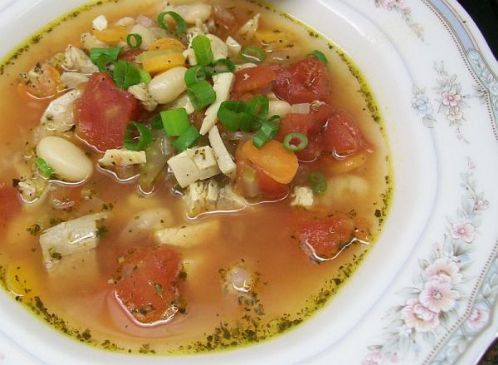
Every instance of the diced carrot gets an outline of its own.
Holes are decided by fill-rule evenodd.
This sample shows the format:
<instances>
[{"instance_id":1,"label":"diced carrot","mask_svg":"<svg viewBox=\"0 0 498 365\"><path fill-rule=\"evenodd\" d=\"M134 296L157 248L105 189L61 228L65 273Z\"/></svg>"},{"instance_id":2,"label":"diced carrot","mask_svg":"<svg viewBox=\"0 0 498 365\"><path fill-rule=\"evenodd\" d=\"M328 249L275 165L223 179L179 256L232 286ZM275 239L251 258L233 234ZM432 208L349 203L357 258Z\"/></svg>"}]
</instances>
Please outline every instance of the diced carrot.
<instances>
[{"instance_id":1,"label":"diced carrot","mask_svg":"<svg viewBox=\"0 0 498 365\"><path fill-rule=\"evenodd\" d=\"M158 73L163 72L175 67L182 66L185 64L185 56L181 53L175 53L167 52L161 53L161 51L151 51L153 54L146 52L142 55L142 63L143 67L147 72L152 73Z\"/></svg>"},{"instance_id":2,"label":"diced carrot","mask_svg":"<svg viewBox=\"0 0 498 365\"><path fill-rule=\"evenodd\" d=\"M115 27L110 27L106 29L102 30L94 30L93 35L99 40L106 43L113 44L117 44L122 41L125 41L128 34L127 27L117 26Z\"/></svg>"},{"instance_id":3,"label":"diced carrot","mask_svg":"<svg viewBox=\"0 0 498 365\"><path fill-rule=\"evenodd\" d=\"M275 73L271 65L263 65L261 66L253 67L240 70L235 73L235 77L234 92L239 94L257 90L263 89L270 86L275 77Z\"/></svg>"},{"instance_id":4,"label":"diced carrot","mask_svg":"<svg viewBox=\"0 0 498 365\"><path fill-rule=\"evenodd\" d=\"M162 38L158 39L151 44L148 49L148 50L152 51L156 50L173 50L178 52L182 52L186 49L185 48L184 44L178 40L174 38L170 38L166 37L167 38Z\"/></svg>"},{"instance_id":5,"label":"diced carrot","mask_svg":"<svg viewBox=\"0 0 498 365\"><path fill-rule=\"evenodd\" d=\"M247 159L255 165L259 167L270 177L277 182L283 184L288 184L293 180L297 172L299 165L298 160L295 154L285 149L282 143L272 140L259 149L254 146L251 139L243 144L240 155Z\"/></svg>"}]
</instances>

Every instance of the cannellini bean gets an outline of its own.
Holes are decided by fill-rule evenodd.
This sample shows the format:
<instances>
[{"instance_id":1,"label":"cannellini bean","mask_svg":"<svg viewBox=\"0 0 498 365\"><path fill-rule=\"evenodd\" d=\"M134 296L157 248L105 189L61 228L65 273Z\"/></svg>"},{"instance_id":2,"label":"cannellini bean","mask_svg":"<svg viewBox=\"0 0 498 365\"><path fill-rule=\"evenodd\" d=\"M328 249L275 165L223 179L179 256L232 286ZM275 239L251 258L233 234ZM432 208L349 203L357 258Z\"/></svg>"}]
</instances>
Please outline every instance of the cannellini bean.
<instances>
[{"instance_id":1,"label":"cannellini bean","mask_svg":"<svg viewBox=\"0 0 498 365\"><path fill-rule=\"evenodd\" d=\"M361 198L366 196L370 189L368 181L361 177L354 175L340 175L332 177L328 181L328 187L327 192L320 197L320 201L329 205L332 204L336 204L348 201L355 198Z\"/></svg>"},{"instance_id":2,"label":"cannellini bean","mask_svg":"<svg viewBox=\"0 0 498 365\"><path fill-rule=\"evenodd\" d=\"M155 230L163 229L171 225L173 221L173 214L168 208L152 208L140 212L135 215L134 216L123 230L120 237L132 240L145 237L150 234Z\"/></svg>"},{"instance_id":3,"label":"cannellini bean","mask_svg":"<svg viewBox=\"0 0 498 365\"><path fill-rule=\"evenodd\" d=\"M131 17L125 17L121 18L117 21L114 24L114 25L119 26L123 26L125 27L130 26L135 24L135 19Z\"/></svg>"},{"instance_id":4,"label":"cannellini bean","mask_svg":"<svg viewBox=\"0 0 498 365\"><path fill-rule=\"evenodd\" d=\"M197 20L204 22L208 20L211 15L212 10L212 6L208 4L199 3L197 4L191 4L179 5L171 7L166 7L165 11L173 10L183 17L187 23L192 24L196 24Z\"/></svg>"},{"instance_id":5,"label":"cannellini bean","mask_svg":"<svg viewBox=\"0 0 498 365\"><path fill-rule=\"evenodd\" d=\"M281 117L283 117L291 112L291 106L288 102L280 100L271 100L269 103L269 114L270 116L277 115Z\"/></svg>"},{"instance_id":6,"label":"cannellini bean","mask_svg":"<svg viewBox=\"0 0 498 365\"><path fill-rule=\"evenodd\" d=\"M145 50L147 50L150 46L156 39L156 37L153 32L146 27L140 24L135 24L132 28L130 32L132 34L137 34L141 36L142 38L142 42L140 47Z\"/></svg>"},{"instance_id":7,"label":"cannellini bean","mask_svg":"<svg viewBox=\"0 0 498 365\"><path fill-rule=\"evenodd\" d=\"M49 136L42 139L37 146L36 150L39 157L45 160L59 178L72 182L79 182L88 179L91 175L93 171L93 166L91 161L80 148L64 138L53 136Z\"/></svg>"},{"instance_id":8,"label":"cannellini bean","mask_svg":"<svg viewBox=\"0 0 498 365\"><path fill-rule=\"evenodd\" d=\"M166 104L172 102L180 96L187 88L184 80L185 72L188 70L184 67L175 67L156 76L152 80L148 85L149 92L156 101L161 104Z\"/></svg>"}]
</instances>

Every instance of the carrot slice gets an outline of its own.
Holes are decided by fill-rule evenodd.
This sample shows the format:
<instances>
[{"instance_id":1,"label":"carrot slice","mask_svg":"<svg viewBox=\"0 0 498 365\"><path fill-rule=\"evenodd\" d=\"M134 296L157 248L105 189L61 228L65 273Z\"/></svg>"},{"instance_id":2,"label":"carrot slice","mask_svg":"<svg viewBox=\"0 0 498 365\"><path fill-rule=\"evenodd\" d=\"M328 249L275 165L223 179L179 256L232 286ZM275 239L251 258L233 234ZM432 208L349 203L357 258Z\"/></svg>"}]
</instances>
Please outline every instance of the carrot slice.
<instances>
[{"instance_id":1,"label":"carrot slice","mask_svg":"<svg viewBox=\"0 0 498 365\"><path fill-rule=\"evenodd\" d=\"M246 142L242 147L240 155L259 167L270 177L279 183L286 184L290 183L294 178L297 172L299 165L298 160L295 154L285 149L282 143L273 140L264 145L261 149L256 148L251 140Z\"/></svg>"},{"instance_id":2,"label":"carrot slice","mask_svg":"<svg viewBox=\"0 0 498 365\"><path fill-rule=\"evenodd\" d=\"M161 38L156 40L149 46L148 50L152 51L163 50L172 50L182 53L185 49L185 45L184 47L183 43L176 39L172 38L164 37L166 38Z\"/></svg>"},{"instance_id":3,"label":"carrot slice","mask_svg":"<svg viewBox=\"0 0 498 365\"><path fill-rule=\"evenodd\" d=\"M126 27L116 26L118 27L112 27L102 30L103 31L95 30L93 31L93 35L99 40L111 44L117 44L122 41L126 40L127 34L128 36L128 31Z\"/></svg>"}]
</instances>

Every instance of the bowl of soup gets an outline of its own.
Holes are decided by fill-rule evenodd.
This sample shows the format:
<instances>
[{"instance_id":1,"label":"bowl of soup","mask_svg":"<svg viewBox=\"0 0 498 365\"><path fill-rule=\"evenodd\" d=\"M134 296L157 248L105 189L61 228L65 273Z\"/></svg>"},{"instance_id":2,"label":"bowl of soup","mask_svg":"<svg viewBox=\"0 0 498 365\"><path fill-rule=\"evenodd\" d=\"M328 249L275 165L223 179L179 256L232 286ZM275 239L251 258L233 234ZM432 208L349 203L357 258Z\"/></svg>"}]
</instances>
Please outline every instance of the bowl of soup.
<instances>
[{"instance_id":1,"label":"bowl of soup","mask_svg":"<svg viewBox=\"0 0 498 365\"><path fill-rule=\"evenodd\" d=\"M2 46L0 145L0 258L2 327L11 338L42 361L49 363L236 363L286 363L302 361L328 347L346 334L368 311L408 257L434 195L435 169L425 132L410 124L403 107L410 89L407 73L387 39L360 16L339 2L315 2L195 1L103 1L95 2L46 0L27 6L25 1L6 6L1 29L12 35Z\"/></svg>"}]
</instances>

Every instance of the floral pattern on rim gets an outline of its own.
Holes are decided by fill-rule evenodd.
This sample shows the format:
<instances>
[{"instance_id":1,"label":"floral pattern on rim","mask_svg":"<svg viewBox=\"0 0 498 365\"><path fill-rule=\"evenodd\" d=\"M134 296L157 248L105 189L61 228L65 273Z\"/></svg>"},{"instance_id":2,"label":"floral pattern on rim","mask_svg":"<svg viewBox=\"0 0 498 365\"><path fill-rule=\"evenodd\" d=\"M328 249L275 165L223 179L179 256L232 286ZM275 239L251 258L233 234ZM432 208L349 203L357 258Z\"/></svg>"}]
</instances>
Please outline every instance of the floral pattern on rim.
<instances>
[{"instance_id":1,"label":"floral pattern on rim","mask_svg":"<svg viewBox=\"0 0 498 365\"><path fill-rule=\"evenodd\" d=\"M429 359L426 363L430 361L431 365L444 365L454 363L461 356L471 343L490 322L493 309L496 304L498 297L498 256L495 250L495 255L493 260L484 279L481 287L472 307L463 323L452 335L447 343L437 355L433 359Z\"/></svg>"},{"instance_id":2,"label":"floral pattern on rim","mask_svg":"<svg viewBox=\"0 0 498 365\"><path fill-rule=\"evenodd\" d=\"M431 128L435 126L436 120L433 114L433 107L431 102L429 98L426 94L426 90L415 86L413 90L412 106L421 117L425 126Z\"/></svg>"},{"instance_id":3,"label":"floral pattern on rim","mask_svg":"<svg viewBox=\"0 0 498 365\"><path fill-rule=\"evenodd\" d=\"M394 11L400 14L409 27L410 27L419 39L424 40L424 31L422 26L414 20L412 15L412 11L409 6L405 2L405 0L375 0L375 6L385 9L389 11Z\"/></svg>"},{"instance_id":4,"label":"floral pattern on rim","mask_svg":"<svg viewBox=\"0 0 498 365\"><path fill-rule=\"evenodd\" d=\"M466 296L465 287L466 278L465 273L471 263L470 254L477 235L482 213L489 207L489 202L484 197L483 193L477 191L473 176L475 168L473 163L469 158L468 163L468 171L461 175L464 194L460 206L457 210L455 217L448 220L448 225L442 241L434 244L430 256L426 259L419 259L420 270L415 277L412 286L405 288L398 292L402 299L402 303L389 309L384 319L388 321L383 334L384 340L382 344L370 346L369 351L363 360L362 365L395 364L410 356L417 356L422 350L424 346L429 346L447 332L448 325L456 320L463 314L459 312L462 302ZM485 310L479 307L469 323L470 326L479 326L486 316Z\"/></svg>"},{"instance_id":5,"label":"floral pattern on rim","mask_svg":"<svg viewBox=\"0 0 498 365\"><path fill-rule=\"evenodd\" d=\"M480 82L475 87L477 95L483 104L490 103L491 111L494 117L495 125L492 126L495 134L495 137L498 141L498 80L495 75L493 75L483 59L481 54L475 50L470 50L467 54L470 65L476 74Z\"/></svg>"},{"instance_id":6,"label":"floral pattern on rim","mask_svg":"<svg viewBox=\"0 0 498 365\"><path fill-rule=\"evenodd\" d=\"M461 129L465 121L464 108L468 107L468 106L465 100L467 96L463 94L461 83L458 80L457 75L450 75L446 70L443 62L435 63L434 68L437 74L437 86L434 88L438 95L436 100L439 105L438 113L444 113L445 117L449 123L449 125L456 129L457 137L461 140L467 143L468 142L463 135Z\"/></svg>"}]
</instances>

